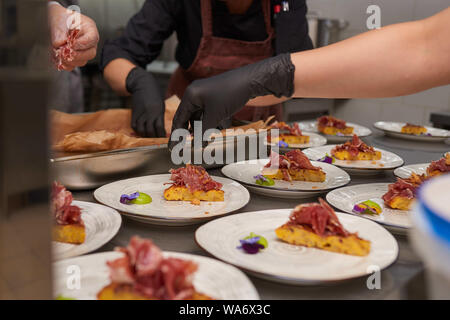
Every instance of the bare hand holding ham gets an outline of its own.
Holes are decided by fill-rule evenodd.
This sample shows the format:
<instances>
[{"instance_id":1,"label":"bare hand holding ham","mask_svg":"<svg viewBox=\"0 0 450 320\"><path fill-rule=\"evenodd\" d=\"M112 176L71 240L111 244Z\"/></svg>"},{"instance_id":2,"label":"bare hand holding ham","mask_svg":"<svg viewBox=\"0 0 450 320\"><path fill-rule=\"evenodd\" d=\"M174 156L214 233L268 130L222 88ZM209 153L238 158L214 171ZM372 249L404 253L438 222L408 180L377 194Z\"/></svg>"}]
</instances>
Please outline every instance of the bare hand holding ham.
<instances>
[{"instance_id":1,"label":"bare hand holding ham","mask_svg":"<svg viewBox=\"0 0 450 320\"><path fill-rule=\"evenodd\" d=\"M53 49L53 56L55 64L58 70L72 71L74 68L84 66L87 62L95 57L97 52L97 47L99 39L99 34L95 22L88 17L71 10L69 10L59 5L49 5L49 24L51 35L51 42Z\"/></svg>"}]
</instances>

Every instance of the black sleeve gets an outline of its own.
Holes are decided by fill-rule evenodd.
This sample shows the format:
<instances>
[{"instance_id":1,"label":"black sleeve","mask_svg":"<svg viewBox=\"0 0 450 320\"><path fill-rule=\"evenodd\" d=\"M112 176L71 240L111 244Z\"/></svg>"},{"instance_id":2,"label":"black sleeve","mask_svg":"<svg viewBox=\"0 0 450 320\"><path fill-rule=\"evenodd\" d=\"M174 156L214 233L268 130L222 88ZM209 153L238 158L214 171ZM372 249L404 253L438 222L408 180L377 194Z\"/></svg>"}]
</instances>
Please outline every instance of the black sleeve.
<instances>
[{"instance_id":1,"label":"black sleeve","mask_svg":"<svg viewBox=\"0 0 450 320\"><path fill-rule=\"evenodd\" d=\"M307 6L305 0L293 0L289 1L290 9L288 12L280 12L274 22L275 32L276 32L275 45L275 50L276 54L309 50L313 48L312 42L309 36L309 30L306 16L307 12Z\"/></svg>"},{"instance_id":2,"label":"black sleeve","mask_svg":"<svg viewBox=\"0 0 450 320\"><path fill-rule=\"evenodd\" d=\"M101 70L104 70L108 63L117 58L123 58L129 60L141 67L145 67L149 63L153 61L160 53L163 43L174 31L176 27L176 23L177 9L179 1L175 0L146 0L140 11L130 19L123 35L118 38L111 40L107 40L103 48L100 65Z\"/></svg>"}]
</instances>

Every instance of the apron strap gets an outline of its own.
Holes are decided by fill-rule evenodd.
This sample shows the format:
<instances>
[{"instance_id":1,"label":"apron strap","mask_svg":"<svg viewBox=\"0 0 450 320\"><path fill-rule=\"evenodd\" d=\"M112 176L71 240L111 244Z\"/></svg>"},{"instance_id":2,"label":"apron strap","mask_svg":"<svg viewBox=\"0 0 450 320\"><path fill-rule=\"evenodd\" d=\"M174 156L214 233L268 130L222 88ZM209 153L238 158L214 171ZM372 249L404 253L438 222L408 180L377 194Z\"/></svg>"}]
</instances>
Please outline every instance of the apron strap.
<instances>
[{"instance_id":1,"label":"apron strap","mask_svg":"<svg viewBox=\"0 0 450 320\"><path fill-rule=\"evenodd\" d=\"M273 35L274 31L272 27L271 10L271 0L262 0L262 8L264 16L265 23L267 35L270 37Z\"/></svg>"},{"instance_id":2,"label":"apron strap","mask_svg":"<svg viewBox=\"0 0 450 320\"><path fill-rule=\"evenodd\" d=\"M201 0L201 13L203 37L212 37L212 10L211 1L213 0Z\"/></svg>"},{"instance_id":3,"label":"apron strap","mask_svg":"<svg viewBox=\"0 0 450 320\"><path fill-rule=\"evenodd\" d=\"M212 11L211 0L201 0L201 13L203 37L212 37L213 35L212 29L213 29L212 22L213 24L212 17ZM274 32L272 28L271 17L271 0L261 0L266 30L268 37L272 36Z\"/></svg>"}]
</instances>

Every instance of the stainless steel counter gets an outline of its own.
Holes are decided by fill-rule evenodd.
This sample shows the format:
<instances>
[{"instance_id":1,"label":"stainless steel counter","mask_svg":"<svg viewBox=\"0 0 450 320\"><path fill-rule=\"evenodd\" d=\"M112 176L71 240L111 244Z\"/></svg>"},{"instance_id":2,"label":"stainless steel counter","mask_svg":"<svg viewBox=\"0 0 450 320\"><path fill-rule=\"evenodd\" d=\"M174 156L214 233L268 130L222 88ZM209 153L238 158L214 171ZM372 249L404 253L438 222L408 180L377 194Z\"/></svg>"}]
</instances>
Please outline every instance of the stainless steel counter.
<instances>
[{"instance_id":1,"label":"stainless steel counter","mask_svg":"<svg viewBox=\"0 0 450 320\"><path fill-rule=\"evenodd\" d=\"M332 285L300 287L283 285L250 277L258 291L262 299L388 299L427 298L423 272L423 265L412 249L406 235L395 235L400 248L398 261L381 273L381 289L369 290L366 285L367 278L361 278ZM99 252L112 250L116 246L125 246L132 235L138 235L152 239L164 250L176 251L202 255L208 255L195 244L194 233L198 226L176 227L163 227L144 224L124 218L121 229L115 238L109 243L97 251ZM401 140L386 137L375 132L372 136L364 139L368 143L380 148L397 153L405 160L405 164L422 163L438 159L446 152L450 150L450 144L438 143L431 144ZM316 199L287 200L272 198L251 194L251 199L248 205L238 212L244 212L282 208L291 208L302 202L310 202ZM376 176L352 176L352 184L358 184L376 182L391 182L395 180L394 175L391 172ZM75 200L94 201L91 190L83 192L74 192ZM222 176L219 169L210 170L211 175Z\"/></svg>"}]
</instances>

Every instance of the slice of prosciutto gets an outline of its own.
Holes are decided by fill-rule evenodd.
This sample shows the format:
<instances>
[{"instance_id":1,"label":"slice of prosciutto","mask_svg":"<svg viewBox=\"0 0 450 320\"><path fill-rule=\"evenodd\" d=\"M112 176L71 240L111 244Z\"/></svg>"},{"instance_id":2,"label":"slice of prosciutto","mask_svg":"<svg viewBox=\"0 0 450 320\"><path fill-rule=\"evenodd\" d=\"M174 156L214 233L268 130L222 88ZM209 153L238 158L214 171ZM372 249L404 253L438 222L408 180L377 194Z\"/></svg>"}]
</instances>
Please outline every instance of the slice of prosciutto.
<instances>
[{"instance_id":1,"label":"slice of prosciutto","mask_svg":"<svg viewBox=\"0 0 450 320\"><path fill-rule=\"evenodd\" d=\"M81 211L79 207L72 205L73 197L70 191L69 191L61 184L55 181L52 186L50 206L50 209L53 216L56 224L62 225L77 224L83 224L81 217Z\"/></svg>"},{"instance_id":2,"label":"slice of prosciutto","mask_svg":"<svg viewBox=\"0 0 450 320\"><path fill-rule=\"evenodd\" d=\"M321 170L320 167L313 166L309 159L307 157L301 150L296 149L286 153L285 155L280 155L273 151L271 152L269 160L271 160L265 166L265 168L273 168L277 167L280 169L287 169L294 168L298 169L317 170Z\"/></svg>"},{"instance_id":3,"label":"slice of prosciutto","mask_svg":"<svg viewBox=\"0 0 450 320\"><path fill-rule=\"evenodd\" d=\"M286 131L289 132L290 135L298 136L302 136L303 135L298 123L294 123L292 126L292 127L288 125L284 122L276 122L270 126L270 129L278 129L282 131Z\"/></svg>"},{"instance_id":4,"label":"slice of prosciutto","mask_svg":"<svg viewBox=\"0 0 450 320\"><path fill-rule=\"evenodd\" d=\"M124 257L111 261L107 262L110 272L110 278L113 283L132 285L134 290L152 299L167 300L179 300L191 297L194 292L194 287L192 283L192 277L198 268L197 264L191 261L175 258L164 258L162 252L151 240L149 240L134 236L131 239L127 247L116 248L116 250L125 253Z\"/></svg>"},{"instance_id":5,"label":"slice of prosciutto","mask_svg":"<svg viewBox=\"0 0 450 320\"><path fill-rule=\"evenodd\" d=\"M318 119L318 126L321 127L332 127L340 129L343 129L347 128L346 122L343 120L341 120L331 116L323 116L319 118Z\"/></svg>"},{"instance_id":6,"label":"slice of prosciutto","mask_svg":"<svg viewBox=\"0 0 450 320\"><path fill-rule=\"evenodd\" d=\"M64 62L71 62L74 60L75 56L75 51L73 48L75 40L80 31L80 29L70 29L68 32L67 38L67 42L63 45L58 48L54 49L53 50L53 57L56 64L57 68L59 71L63 70L63 66Z\"/></svg>"},{"instance_id":7,"label":"slice of prosciutto","mask_svg":"<svg viewBox=\"0 0 450 320\"><path fill-rule=\"evenodd\" d=\"M450 153L446 155L446 157L436 161L433 161L429 166L427 170L428 172L439 171L444 173L449 172L450 172Z\"/></svg>"},{"instance_id":8,"label":"slice of prosciutto","mask_svg":"<svg viewBox=\"0 0 450 320\"><path fill-rule=\"evenodd\" d=\"M359 152L368 153L375 153L375 149L371 146L369 146L362 141L355 133L352 138L352 140L346 142L342 145L337 145L332 151L332 155L336 152L343 151L348 151L349 153L352 157L356 157L357 156Z\"/></svg>"},{"instance_id":9,"label":"slice of prosciutto","mask_svg":"<svg viewBox=\"0 0 450 320\"><path fill-rule=\"evenodd\" d=\"M388 188L388 192L382 196L382 199L386 202L384 203L389 203L393 198L398 196L403 197L408 199L412 199L415 197L417 189L418 189L418 185L404 179L402 179L398 178L396 183L390 184Z\"/></svg>"},{"instance_id":10,"label":"slice of prosciutto","mask_svg":"<svg viewBox=\"0 0 450 320\"><path fill-rule=\"evenodd\" d=\"M186 167L175 169L170 170L171 175L172 185L176 186L180 186L187 187L190 192L201 191L219 190L222 188L222 184L213 180L209 175L206 170L202 167L187 164Z\"/></svg>"},{"instance_id":11,"label":"slice of prosciutto","mask_svg":"<svg viewBox=\"0 0 450 320\"><path fill-rule=\"evenodd\" d=\"M348 231L346 231L338 219L333 209L321 198L319 198L319 203L314 203L302 204L296 207L293 212L292 211L288 224L307 226L311 228L313 232L321 236L337 235L342 236L346 236L350 234Z\"/></svg>"}]
</instances>

